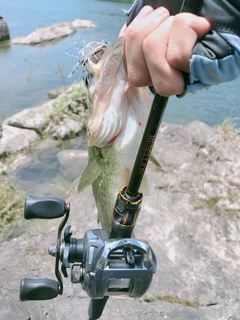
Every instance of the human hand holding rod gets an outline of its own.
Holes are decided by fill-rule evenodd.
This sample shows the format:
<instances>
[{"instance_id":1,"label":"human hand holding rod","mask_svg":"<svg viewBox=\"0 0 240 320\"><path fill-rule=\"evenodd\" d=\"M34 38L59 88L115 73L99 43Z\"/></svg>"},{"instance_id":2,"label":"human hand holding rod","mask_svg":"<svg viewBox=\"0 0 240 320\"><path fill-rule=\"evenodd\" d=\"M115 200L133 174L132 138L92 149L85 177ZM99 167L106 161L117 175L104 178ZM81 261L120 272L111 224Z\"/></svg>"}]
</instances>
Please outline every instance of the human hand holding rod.
<instances>
[{"instance_id":1,"label":"human hand holding rod","mask_svg":"<svg viewBox=\"0 0 240 320\"><path fill-rule=\"evenodd\" d=\"M129 81L136 86L154 86L157 93L164 96L179 95L189 92L193 93L197 90L228 81L236 79L240 74L240 26L239 22L240 14L240 2L236 0L224 1L200 0L196 1L164 0L137 0L132 7L127 25L122 28L120 35L124 36L124 49ZM180 10L184 11L177 14Z\"/></svg>"},{"instance_id":2,"label":"human hand holding rod","mask_svg":"<svg viewBox=\"0 0 240 320\"><path fill-rule=\"evenodd\" d=\"M211 24L206 19L190 13L181 13L175 16L171 16L168 10L164 7L160 7L155 10L149 6L145 6L125 31L123 29L124 37L124 49L127 60L127 68L129 80L134 86L153 86L158 93L163 96L167 96L183 93L185 85L181 70L182 71L189 73L189 61L191 57L193 48L198 39L208 32L211 28Z\"/></svg>"}]
</instances>

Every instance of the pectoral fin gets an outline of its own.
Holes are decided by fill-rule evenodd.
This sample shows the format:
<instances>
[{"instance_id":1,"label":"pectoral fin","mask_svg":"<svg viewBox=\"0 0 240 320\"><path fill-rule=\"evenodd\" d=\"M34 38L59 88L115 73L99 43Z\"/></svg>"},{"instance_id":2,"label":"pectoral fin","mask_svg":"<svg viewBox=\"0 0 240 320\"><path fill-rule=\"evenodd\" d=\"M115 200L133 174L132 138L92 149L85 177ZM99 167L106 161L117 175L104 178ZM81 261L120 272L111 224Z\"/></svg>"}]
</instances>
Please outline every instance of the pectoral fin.
<instances>
[{"instance_id":1,"label":"pectoral fin","mask_svg":"<svg viewBox=\"0 0 240 320\"><path fill-rule=\"evenodd\" d=\"M152 153L151 153L150 157L150 161L161 170L164 171L161 165Z\"/></svg>"},{"instance_id":2,"label":"pectoral fin","mask_svg":"<svg viewBox=\"0 0 240 320\"><path fill-rule=\"evenodd\" d=\"M99 164L101 157L101 155L99 154L92 160L90 162L82 174L79 180L78 185L78 191L79 193L92 184L97 177L101 174L101 165Z\"/></svg>"}]
</instances>

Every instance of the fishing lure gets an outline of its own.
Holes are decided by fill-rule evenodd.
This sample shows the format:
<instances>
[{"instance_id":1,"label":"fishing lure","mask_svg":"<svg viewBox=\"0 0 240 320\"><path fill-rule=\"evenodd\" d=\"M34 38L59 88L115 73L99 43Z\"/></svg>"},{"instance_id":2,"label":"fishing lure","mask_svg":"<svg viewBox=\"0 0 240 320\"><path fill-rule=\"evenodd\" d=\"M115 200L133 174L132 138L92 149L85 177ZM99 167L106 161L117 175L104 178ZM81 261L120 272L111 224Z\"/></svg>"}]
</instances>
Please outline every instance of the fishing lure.
<instances>
[{"instance_id":1,"label":"fishing lure","mask_svg":"<svg viewBox=\"0 0 240 320\"><path fill-rule=\"evenodd\" d=\"M89 58L89 56L92 56L92 59L96 59L96 62L100 61L100 59L102 55L108 47L111 44L107 41L96 41L90 42L86 44L86 40L83 41L83 45L80 50L76 42L75 43L76 48L77 52L77 55L73 55L66 52L64 53L67 54L67 55L78 59L78 61L74 66L71 72L69 73L68 78L71 78L74 73L75 73L79 66L85 66ZM99 53L101 53L100 57Z\"/></svg>"}]
</instances>

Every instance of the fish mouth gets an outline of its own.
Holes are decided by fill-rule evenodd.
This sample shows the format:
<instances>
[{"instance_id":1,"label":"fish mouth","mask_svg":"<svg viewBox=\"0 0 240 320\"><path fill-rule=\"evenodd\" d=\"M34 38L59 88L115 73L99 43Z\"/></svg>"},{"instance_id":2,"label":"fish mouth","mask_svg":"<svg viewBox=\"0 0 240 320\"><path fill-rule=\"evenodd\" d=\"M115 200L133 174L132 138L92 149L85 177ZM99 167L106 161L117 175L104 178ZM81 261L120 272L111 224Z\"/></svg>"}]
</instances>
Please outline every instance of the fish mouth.
<instances>
[{"instance_id":1,"label":"fish mouth","mask_svg":"<svg viewBox=\"0 0 240 320\"><path fill-rule=\"evenodd\" d=\"M96 43L94 47L93 45L93 52L94 53L90 54L89 59L90 59L92 63L96 64L100 61L102 57L109 45L109 44L106 43L102 44L97 43L97 45Z\"/></svg>"},{"instance_id":2,"label":"fish mouth","mask_svg":"<svg viewBox=\"0 0 240 320\"><path fill-rule=\"evenodd\" d=\"M83 66L84 66L89 62L96 64L100 61L107 48L109 47L110 43L106 41L98 41L94 42L91 42L87 44L83 45L83 46L79 53L80 58L79 60L79 64Z\"/></svg>"}]
</instances>

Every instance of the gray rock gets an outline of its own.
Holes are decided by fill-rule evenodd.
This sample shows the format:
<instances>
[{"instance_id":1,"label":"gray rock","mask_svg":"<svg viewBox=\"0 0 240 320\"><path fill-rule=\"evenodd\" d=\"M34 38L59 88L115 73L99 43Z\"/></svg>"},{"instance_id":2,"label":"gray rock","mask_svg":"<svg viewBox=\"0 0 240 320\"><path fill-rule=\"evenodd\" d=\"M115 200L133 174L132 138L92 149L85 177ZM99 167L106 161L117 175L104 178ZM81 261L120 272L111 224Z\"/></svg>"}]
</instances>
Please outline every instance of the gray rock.
<instances>
[{"instance_id":1,"label":"gray rock","mask_svg":"<svg viewBox=\"0 0 240 320\"><path fill-rule=\"evenodd\" d=\"M88 152L84 150L61 150L57 155L58 160L60 164L61 165L60 170L65 178L72 181L79 177L86 167L87 166L88 158Z\"/></svg>"},{"instance_id":2,"label":"gray rock","mask_svg":"<svg viewBox=\"0 0 240 320\"><path fill-rule=\"evenodd\" d=\"M52 122L50 122L49 126L46 128L45 133L47 134L51 134L54 138L62 140L71 138L73 136L80 134L83 129L83 127L80 123L69 118L65 118L57 124L55 124Z\"/></svg>"},{"instance_id":3,"label":"gray rock","mask_svg":"<svg viewBox=\"0 0 240 320\"><path fill-rule=\"evenodd\" d=\"M30 147L32 143L41 138L50 136L53 139L63 140L75 137L81 133L86 126L86 121L88 113L86 105L86 95L83 86L83 82L70 87L60 94L57 98L45 103L40 106L26 109L5 120L0 131L0 154L13 153Z\"/></svg>"},{"instance_id":4,"label":"gray rock","mask_svg":"<svg viewBox=\"0 0 240 320\"><path fill-rule=\"evenodd\" d=\"M226 141L212 129L199 122L185 126L163 124L157 138L153 153L163 166L164 172L149 164L147 171L150 188L148 196L144 196L142 207L135 230L135 238L148 240L157 255L158 267L149 291L140 299L132 299L125 297L110 297L101 320L117 319L150 320L240 320L239 296L240 292L240 261L239 238L240 226L239 213L240 165L236 155L240 154L240 137L236 135L233 139ZM21 224L18 229L12 230L12 235L0 245L0 275L2 283L0 287L0 300L1 304L0 317L7 320L13 319L39 319L64 320L77 318L88 319L87 312L89 300L79 284L71 284L70 279L64 279L64 294L51 301L19 302L19 282L22 277L46 277L54 279L54 259L48 256L46 251L49 245L56 240L57 228L60 222L53 220L43 224L36 220ZM71 204L70 224L75 237L81 238L86 230L97 228L97 216L91 188L89 188L79 195L73 194L68 200ZM77 152L72 156L72 150L63 150L57 155L62 168L67 174L70 167L74 167L78 173L83 169L80 165L82 154ZM228 156L225 151L227 147L231 151Z\"/></svg>"},{"instance_id":5,"label":"gray rock","mask_svg":"<svg viewBox=\"0 0 240 320\"><path fill-rule=\"evenodd\" d=\"M34 130L41 133L48 124L49 124L50 118L54 110L54 103L55 101L53 100L41 106L32 108L26 109L5 120L3 124L6 124L15 127Z\"/></svg>"},{"instance_id":6,"label":"gray rock","mask_svg":"<svg viewBox=\"0 0 240 320\"><path fill-rule=\"evenodd\" d=\"M62 92L62 90L60 89L55 89L53 90L48 93L48 97L51 99L54 99L58 97Z\"/></svg>"},{"instance_id":7,"label":"gray rock","mask_svg":"<svg viewBox=\"0 0 240 320\"><path fill-rule=\"evenodd\" d=\"M7 23L4 20L0 19L0 42L3 41L8 40L10 39L10 35Z\"/></svg>"},{"instance_id":8,"label":"gray rock","mask_svg":"<svg viewBox=\"0 0 240 320\"><path fill-rule=\"evenodd\" d=\"M0 142L0 155L5 155L11 153L12 153L25 149L29 148L32 142L40 138L39 137L37 133L35 131L27 129L22 129L8 125L6 125L6 124L2 126L2 134Z\"/></svg>"},{"instance_id":9,"label":"gray rock","mask_svg":"<svg viewBox=\"0 0 240 320\"><path fill-rule=\"evenodd\" d=\"M12 40L13 45L14 44L29 45L34 45L42 42L49 41L60 38L65 37L77 31L78 28L92 28L96 26L91 22L92 21L76 19L75 21L71 22L64 22L52 25L53 26L48 27L38 28L33 32L27 36L23 37L19 37Z\"/></svg>"},{"instance_id":10,"label":"gray rock","mask_svg":"<svg viewBox=\"0 0 240 320\"><path fill-rule=\"evenodd\" d=\"M191 136L192 142L197 145L201 147L207 145L210 147L215 144L219 140L219 136L214 130L214 129L208 126L204 123L199 121L194 121L189 124L185 126L184 131L188 131Z\"/></svg>"},{"instance_id":11,"label":"gray rock","mask_svg":"<svg viewBox=\"0 0 240 320\"><path fill-rule=\"evenodd\" d=\"M5 165L0 161L0 174L2 174L6 173L7 169L7 166Z\"/></svg>"}]
</instances>

